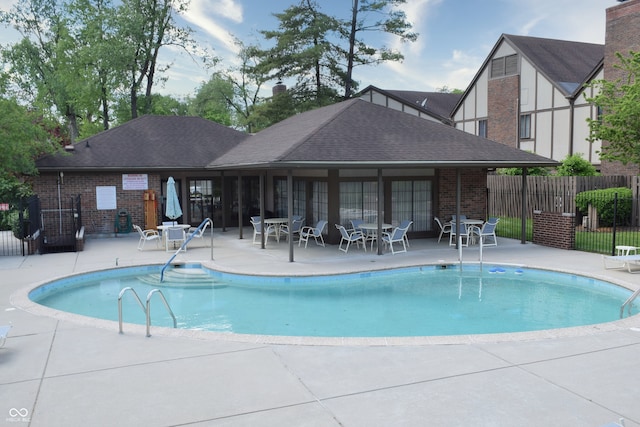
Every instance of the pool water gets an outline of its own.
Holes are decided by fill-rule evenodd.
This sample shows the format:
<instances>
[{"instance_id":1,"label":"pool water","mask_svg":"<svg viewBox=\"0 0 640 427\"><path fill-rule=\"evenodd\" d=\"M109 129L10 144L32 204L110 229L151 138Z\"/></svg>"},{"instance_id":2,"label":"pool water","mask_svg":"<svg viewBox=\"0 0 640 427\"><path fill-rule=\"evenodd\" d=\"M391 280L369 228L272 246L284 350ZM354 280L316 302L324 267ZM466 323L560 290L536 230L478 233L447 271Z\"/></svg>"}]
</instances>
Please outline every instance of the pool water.
<instances>
[{"instance_id":1,"label":"pool water","mask_svg":"<svg viewBox=\"0 0 640 427\"><path fill-rule=\"evenodd\" d=\"M216 272L192 264L166 272L164 282L160 283L158 266L112 270L71 277L36 288L29 295L34 302L56 309L108 320L118 320L118 296L122 288L132 287L143 301L152 289L160 289L174 312L179 328L246 334L341 337L397 337L520 332L596 324L619 319L620 306L632 294L629 290L591 278L548 271L504 266L464 266L462 273L458 266L429 266L332 276L296 277L274 277L246 276ZM122 300L124 322L145 324L145 315L131 294L125 294ZM173 323L159 297L153 295L151 303L151 325L171 327Z\"/></svg>"}]
</instances>

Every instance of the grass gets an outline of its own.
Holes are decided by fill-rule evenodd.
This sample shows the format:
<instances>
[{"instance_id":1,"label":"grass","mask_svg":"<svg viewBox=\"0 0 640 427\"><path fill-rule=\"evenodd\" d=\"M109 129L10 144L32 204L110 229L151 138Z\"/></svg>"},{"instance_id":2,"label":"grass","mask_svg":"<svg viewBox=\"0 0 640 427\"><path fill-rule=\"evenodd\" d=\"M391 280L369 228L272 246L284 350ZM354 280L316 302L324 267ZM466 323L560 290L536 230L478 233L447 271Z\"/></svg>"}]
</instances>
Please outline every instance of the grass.
<instances>
[{"instance_id":1,"label":"grass","mask_svg":"<svg viewBox=\"0 0 640 427\"><path fill-rule=\"evenodd\" d=\"M613 241L613 233L610 228L603 228L597 231L576 231L575 242L575 250L606 254L611 254L614 246ZM496 234L501 237L517 239L521 239L521 218L517 218L501 217L496 230ZM640 247L640 230L626 228L616 232L615 246L623 245ZM527 219L526 224L526 241L532 241L533 231L533 219Z\"/></svg>"}]
</instances>

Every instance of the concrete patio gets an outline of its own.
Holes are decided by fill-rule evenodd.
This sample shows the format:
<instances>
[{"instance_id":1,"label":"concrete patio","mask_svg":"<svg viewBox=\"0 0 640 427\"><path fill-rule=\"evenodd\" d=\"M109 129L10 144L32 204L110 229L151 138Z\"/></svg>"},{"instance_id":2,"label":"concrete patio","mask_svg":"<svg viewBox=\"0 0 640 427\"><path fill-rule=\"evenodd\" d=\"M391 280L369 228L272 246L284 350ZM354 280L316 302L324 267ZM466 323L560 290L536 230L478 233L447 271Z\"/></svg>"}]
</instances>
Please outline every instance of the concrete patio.
<instances>
[{"instance_id":1,"label":"concrete patio","mask_svg":"<svg viewBox=\"0 0 640 427\"><path fill-rule=\"evenodd\" d=\"M114 238L88 239L82 252L0 258L0 325L13 324L6 343L0 350L0 424L40 426L399 426L438 425L459 426L602 426L624 417L626 426L640 426L640 409L635 391L640 381L640 318L634 317L601 325L518 334L390 339L316 339L277 337L239 336L151 327L152 337L145 337L144 326L125 325L125 334L119 334L117 322L98 321L51 310L29 303L25 293L39 283L71 274L113 267L165 262L171 255L152 246L137 252L138 235L128 234ZM345 255L334 244L322 249L310 241L308 249L295 247L295 262L289 262L287 243L270 242L264 250L252 244L248 228L240 241L237 230L215 231L213 252L199 241L177 256L176 261L198 261L220 270L253 274L322 274L457 261L458 253L444 241L412 239L409 253L376 255L353 248ZM484 261L557 269L607 279L634 290L639 286L637 277L622 270L604 270L601 255L572 251L563 251L501 238L497 247L484 250ZM478 262L478 248L464 249L465 262Z\"/></svg>"}]
</instances>

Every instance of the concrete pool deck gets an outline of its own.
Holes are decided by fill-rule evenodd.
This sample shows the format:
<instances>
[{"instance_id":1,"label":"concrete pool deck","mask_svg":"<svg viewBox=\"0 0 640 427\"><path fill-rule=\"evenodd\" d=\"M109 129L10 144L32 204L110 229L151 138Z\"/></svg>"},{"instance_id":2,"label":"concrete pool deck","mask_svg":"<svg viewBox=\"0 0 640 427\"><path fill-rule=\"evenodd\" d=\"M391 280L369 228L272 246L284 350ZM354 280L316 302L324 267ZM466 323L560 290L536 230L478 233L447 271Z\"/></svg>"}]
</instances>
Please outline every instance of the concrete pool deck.
<instances>
[{"instance_id":1,"label":"concrete pool deck","mask_svg":"<svg viewBox=\"0 0 640 427\"><path fill-rule=\"evenodd\" d=\"M113 267L165 262L171 255L150 245L142 252L136 250L138 237L130 233L116 238L88 239L82 252L0 258L0 325L12 324L6 344L0 351L0 424L40 426L402 426L434 425L473 426L602 426L624 417L626 427L640 426L640 408L636 391L640 382L640 316L587 327L508 335L393 339L388 341L295 339L241 336L151 328L152 337L145 337L144 327L125 324L124 334L119 334L117 322L97 322L68 314L43 311L24 302L26 290L51 279L77 273ZM413 239L408 253L376 255L353 248L345 255L336 246L295 248L295 262L289 263L287 244L270 242L264 250L251 243L251 231L245 228L244 239L238 239L237 228L223 233L215 231L213 252L197 240L176 261L199 261L224 271L261 274L324 274L434 263L457 263L458 252L443 241ZM601 255L572 251L563 251L501 238L498 246L484 250L484 261L555 269L607 279L635 290L640 277L621 270L604 270ZM464 261L478 262L478 248L464 249Z\"/></svg>"}]
</instances>

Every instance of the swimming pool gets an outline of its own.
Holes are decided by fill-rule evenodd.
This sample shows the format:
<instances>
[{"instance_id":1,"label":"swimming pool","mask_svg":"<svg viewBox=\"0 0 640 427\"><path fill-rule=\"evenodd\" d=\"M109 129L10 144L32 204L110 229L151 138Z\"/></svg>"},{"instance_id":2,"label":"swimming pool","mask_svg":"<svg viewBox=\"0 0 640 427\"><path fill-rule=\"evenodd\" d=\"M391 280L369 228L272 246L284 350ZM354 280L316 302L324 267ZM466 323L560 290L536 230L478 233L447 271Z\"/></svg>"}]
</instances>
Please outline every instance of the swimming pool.
<instances>
[{"instance_id":1,"label":"swimming pool","mask_svg":"<svg viewBox=\"0 0 640 427\"><path fill-rule=\"evenodd\" d=\"M620 305L631 295L631 291L593 278L542 270L495 265L465 265L462 271L456 266L437 265L328 276L288 277L247 276L213 271L193 263L169 270L163 283L159 283L159 267L153 266L109 270L69 277L42 285L29 293L29 298L36 303L59 310L109 320L118 320L117 298L122 288L133 287L142 300L153 289L160 289L174 312L179 328L242 334L325 337L396 337L486 334L543 330L604 323L619 319ZM145 325L145 315L134 298L124 295L123 300L123 321ZM160 302L152 299L152 326L172 327L172 320ZM637 305L630 312L637 313Z\"/></svg>"}]
</instances>

